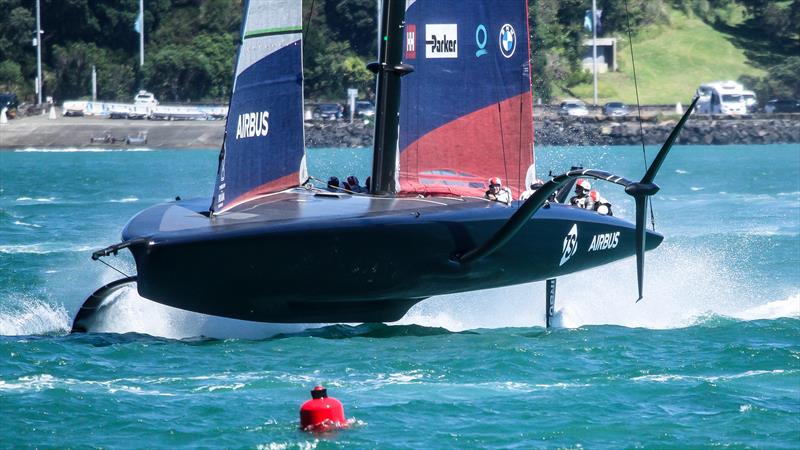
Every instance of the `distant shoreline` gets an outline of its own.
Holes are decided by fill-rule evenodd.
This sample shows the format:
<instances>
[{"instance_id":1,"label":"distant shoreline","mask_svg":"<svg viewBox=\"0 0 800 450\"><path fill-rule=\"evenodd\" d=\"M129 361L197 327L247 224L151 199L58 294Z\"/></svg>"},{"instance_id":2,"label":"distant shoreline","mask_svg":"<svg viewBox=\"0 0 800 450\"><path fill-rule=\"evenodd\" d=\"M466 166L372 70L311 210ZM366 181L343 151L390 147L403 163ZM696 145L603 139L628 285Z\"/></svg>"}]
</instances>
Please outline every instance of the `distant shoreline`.
<instances>
[{"instance_id":1,"label":"distant shoreline","mask_svg":"<svg viewBox=\"0 0 800 450\"><path fill-rule=\"evenodd\" d=\"M43 115L10 120L0 127L0 150L32 148L146 148L197 149L220 148L223 140L225 121L179 121L117 120L95 117L59 117L53 121ZM738 117L694 116L687 123L680 137L679 144L705 144L709 145L746 144L800 143L800 114L776 114L772 115L753 115ZM566 117L551 115L536 116L534 125L535 135L534 142L538 145L628 145L641 143L639 124L635 117L609 118L600 116ZM305 124L306 146L311 147L366 147L372 145L373 125L361 122L356 123L311 121ZM646 144L662 144L676 122L676 117L645 117L642 125ZM147 142L126 144L127 136L137 136L141 131L147 133ZM91 142L92 137L111 136L118 142Z\"/></svg>"}]
</instances>

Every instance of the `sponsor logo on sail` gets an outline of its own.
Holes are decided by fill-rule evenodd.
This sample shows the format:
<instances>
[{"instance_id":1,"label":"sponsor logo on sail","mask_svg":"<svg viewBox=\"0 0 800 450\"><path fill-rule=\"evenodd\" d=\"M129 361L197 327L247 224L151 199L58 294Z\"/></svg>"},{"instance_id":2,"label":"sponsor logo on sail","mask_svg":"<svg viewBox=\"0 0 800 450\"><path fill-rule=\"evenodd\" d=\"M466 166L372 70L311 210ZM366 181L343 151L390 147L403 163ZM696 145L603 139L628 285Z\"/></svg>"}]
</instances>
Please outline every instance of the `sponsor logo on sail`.
<instances>
[{"instance_id":1,"label":"sponsor logo on sail","mask_svg":"<svg viewBox=\"0 0 800 450\"><path fill-rule=\"evenodd\" d=\"M269 129L269 124L268 120L269 116L269 111L261 111L242 114L238 115L237 126L236 139L259 137L267 136Z\"/></svg>"},{"instance_id":2,"label":"sponsor logo on sail","mask_svg":"<svg viewBox=\"0 0 800 450\"><path fill-rule=\"evenodd\" d=\"M416 48L415 44L416 40L416 26L413 24L407 24L406 27L406 59L416 59Z\"/></svg>"},{"instance_id":3,"label":"sponsor logo on sail","mask_svg":"<svg viewBox=\"0 0 800 450\"><path fill-rule=\"evenodd\" d=\"M587 252L606 250L616 248L618 245L620 232L615 232L611 233L607 233L594 235L591 242Z\"/></svg>"},{"instance_id":4,"label":"sponsor logo on sail","mask_svg":"<svg viewBox=\"0 0 800 450\"><path fill-rule=\"evenodd\" d=\"M425 58L458 58L457 24L429 24L425 26Z\"/></svg>"},{"instance_id":5,"label":"sponsor logo on sail","mask_svg":"<svg viewBox=\"0 0 800 450\"><path fill-rule=\"evenodd\" d=\"M577 240L578 232L577 228L577 224L573 224L572 228L570 230L563 240L562 249L562 255L559 266L561 266L567 262L577 251L578 242Z\"/></svg>"},{"instance_id":6,"label":"sponsor logo on sail","mask_svg":"<svg viewBox=\"0 0 800 450\"><path fill-rule=\"evenodd\" d=\"M475 56L478 58L487 54L486 46L488 39L488 34L486 28L483 24L479 24L475 32L475 36L476 44L478 49L475 53Z\"/></svg>"},{"instance_id":7,"label":"sponsor logo on sail","mask_svg":"<svg viewBox=\"0 0 800 450\"><path fill-rule=\"evenodd\" d=\"M515 52L516 46L516 34L514 29L512 25L508 24L504 24L501 28L499 38L499 44L502 55L506 58L511 58Z\"/></svg>"}]
</instances>

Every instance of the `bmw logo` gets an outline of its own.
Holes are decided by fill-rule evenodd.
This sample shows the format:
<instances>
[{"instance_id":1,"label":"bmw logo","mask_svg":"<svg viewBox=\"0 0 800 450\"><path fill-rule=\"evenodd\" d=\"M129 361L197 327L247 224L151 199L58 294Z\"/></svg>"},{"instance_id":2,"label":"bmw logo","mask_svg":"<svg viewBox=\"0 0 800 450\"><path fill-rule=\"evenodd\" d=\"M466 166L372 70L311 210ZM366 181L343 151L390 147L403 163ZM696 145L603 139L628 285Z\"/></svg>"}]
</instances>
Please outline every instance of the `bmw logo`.
<instances>
[{"instance_id":1,"label":"bmw logo","mask_svg":"<svg viewBox=\"0 0 800 450\"><path fill-rule=\"evenodd\" d=\"M506 58L512 57L515 51L516 47L516 34L513 26L509 24L506 24L501 27L499 38L499 44L502 55Z\"/></svg>"}]
</instances>

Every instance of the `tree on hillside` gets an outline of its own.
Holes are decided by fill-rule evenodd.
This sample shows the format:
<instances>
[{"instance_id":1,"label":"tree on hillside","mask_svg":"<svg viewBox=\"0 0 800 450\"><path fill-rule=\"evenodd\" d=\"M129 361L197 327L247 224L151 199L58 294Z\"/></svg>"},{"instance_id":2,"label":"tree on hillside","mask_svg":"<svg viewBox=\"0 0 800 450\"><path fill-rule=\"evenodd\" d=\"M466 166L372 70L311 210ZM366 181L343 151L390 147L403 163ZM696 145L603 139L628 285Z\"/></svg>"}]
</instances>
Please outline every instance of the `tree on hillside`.
<instances>
[{"instance_id":1,"label":"tree on hillside","mask_svg":"<svg viewBox=\"0 0 800 450\"><path fill-rule=\"evenodd\" d=\"M98 97L102 99L129 101L136 81L131 58L123 52L115 52L106 48L102 48L93 43L79 42L74 42L63 45L54 45L52 50L53 56L51 63L51 67L55 76L48 92L58 99L88 98L91 93L91 78L92 66L96 66L97 76Z\"/></svg>"},{"instance_id":2,"label":"tree on hillside","mask_svg":"<svg viewBox=\"0 0 800 450\"><path fill-rule=\"evenodd\" d=\"M760 78L747 76L741 77L739 81L747 86L751 86L756 93L762 104L769 100L777 98L792 99L800 99L800 69L800 56L797 56L788 58L783 62L770 68L767 76Z\"/></svg>"},{"instance_id":3,"label":"tree on hillside","mask_svg":"<svg viewBox=\"0 0 800 450\"><path fill-rule=\"evenodd\" d=\"M35 19L29 10L21 6L21 2L17 0L0 0L0 39L0 90L18 91L23 86L24 80L32 76L31 67L35 67L35 58L31 43L34 35Z\"/></svg>"},{"instance_id":4,"label":"tree on hillside","mask_svg":"<svg viewBox=\"0 0 800 450\"><path fill-rule=\"evenodd\" d=\"M775 43L795 52L800 51L800 35L798 31L800 16L800 0L780 2L769 0L736 0L745 7L750 17L750 24L756 29Z\"/></svg>"},{"instance_id":5,"label":"tree on hillside","mask_svg":"<svg viewBox=\"0 0 800 450\"><path fill-rule=\"evenodd\" d=\"M210 88L213 77L210 63L206 55L195 53L190 47L175 45L167 45L156 51L145 65L144 70L144 83L158 98L168 101L187 101L203 99Z\"/></svg>"},{"instance_id":6,"label":"tree on hillside","mask_svg":"<svg viewBox=\"0 0 800 450\"><path fill-rule=\"evenodd\" d=\"M324 5L328 26L338 41L347 41L355 53L362 58L377 58L377 38L376 34L377 26L377 2L373 0L327 0Z\"/></svg>"}]
</instances>

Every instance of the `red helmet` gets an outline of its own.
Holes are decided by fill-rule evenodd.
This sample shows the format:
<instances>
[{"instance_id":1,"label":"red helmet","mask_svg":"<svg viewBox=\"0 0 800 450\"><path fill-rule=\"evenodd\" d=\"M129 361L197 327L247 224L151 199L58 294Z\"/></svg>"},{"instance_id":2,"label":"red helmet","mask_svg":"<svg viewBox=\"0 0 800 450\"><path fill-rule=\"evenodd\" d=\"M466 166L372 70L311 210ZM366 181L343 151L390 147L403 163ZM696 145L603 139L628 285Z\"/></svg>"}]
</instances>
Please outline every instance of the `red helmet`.
<instances>
[{"instance_id":1,"label":"red helmet","mask_svg":"<svg viewBox=\"0 0 800 450\"><path fill-rule=\"evenodd\" d=\"M489 179L489 183L490 187L492 185L502 186L502 183L500 178L498 177L493 177Z\"/></svg>"},{"instance_id":2,"label":"red helmet","mask_svg":"<svg viewBox=\"0 0 800 450\"><path fill-rule=\"evenodd\" d=\"M583 179L578 179L576 183L576 187L580 187L586 191L590 191L591 189L591 185L587 180Z\"/></svg>"}]
</instances>

